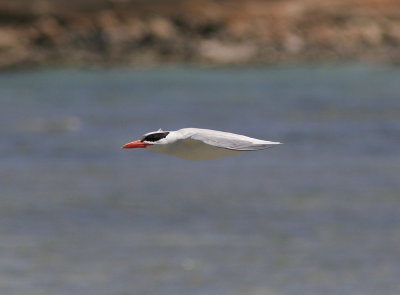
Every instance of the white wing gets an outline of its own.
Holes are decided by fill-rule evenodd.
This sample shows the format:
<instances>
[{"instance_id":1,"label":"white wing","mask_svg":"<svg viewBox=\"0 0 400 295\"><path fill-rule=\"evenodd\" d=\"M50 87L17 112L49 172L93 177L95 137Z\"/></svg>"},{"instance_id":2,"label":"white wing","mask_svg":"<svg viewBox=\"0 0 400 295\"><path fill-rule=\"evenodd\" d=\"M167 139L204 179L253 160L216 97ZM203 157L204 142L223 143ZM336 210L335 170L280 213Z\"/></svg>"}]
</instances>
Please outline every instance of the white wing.
<instances>
[{"instance_id":1,"label":"white wing","mask_svg":"<svg viewBox=\"0 0 400 295\"><path fill-rule=\"evenodd\" d=\"M251 151L265 149L277 144L281 144L278 142L274 142L261 140L245 136L232 133L212 130L205 129L189 128L185 128L177 131L182 134L184 138L189 138L200 141L206 144L220 148L239 151Z\"/></svg>"}]
</instances>

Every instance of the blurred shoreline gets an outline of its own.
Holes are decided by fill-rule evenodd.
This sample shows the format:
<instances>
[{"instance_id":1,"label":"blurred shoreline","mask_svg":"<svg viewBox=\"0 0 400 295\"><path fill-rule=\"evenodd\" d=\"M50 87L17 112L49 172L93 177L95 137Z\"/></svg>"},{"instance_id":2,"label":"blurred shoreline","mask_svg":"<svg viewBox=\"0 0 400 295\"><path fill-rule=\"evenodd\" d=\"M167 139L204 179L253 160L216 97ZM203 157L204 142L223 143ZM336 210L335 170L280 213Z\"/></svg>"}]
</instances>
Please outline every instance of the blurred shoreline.
<instances>
[{"instance_id":1,"label":"blurred shoreline","mask_svg":"<svg viewBox=\"0 0 400 295\"><path fill-rule=\"evenodd\" d=\"M99 0L71 0L67 2L60 0L2 0L0 4L0 69L44 66L113 65L197 64L204 65L264 65L284 63L359 62L400 65L400 2L396 0L349 0L331 1L303 0L231 0L227 1L193 0L189 1L177 0Z\"/></svg>"}]
</instances>

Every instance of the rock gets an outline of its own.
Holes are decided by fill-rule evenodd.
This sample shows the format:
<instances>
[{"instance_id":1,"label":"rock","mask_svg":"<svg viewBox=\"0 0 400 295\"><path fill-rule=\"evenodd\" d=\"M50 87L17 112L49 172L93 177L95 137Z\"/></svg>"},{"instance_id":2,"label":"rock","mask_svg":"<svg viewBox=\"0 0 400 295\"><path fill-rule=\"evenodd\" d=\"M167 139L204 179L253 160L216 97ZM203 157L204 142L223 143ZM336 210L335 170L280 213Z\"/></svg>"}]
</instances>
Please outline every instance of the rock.
<instances>
[{"instance_id":1,"label":"rock","mask_svg":"<svg viewBox=\"0 0 400 295\"><path fill-rule=\"evenodd\" d=\"M148 23L149 32L155 37L161 39L170 39L174 37L176 33L175 27L173 25L168 19L160 17L156 17L151 19Z\"/></svg>"},{"instance_id":2,"label":"rock","mask_svg":"<svg viewBox=\"0 0 400 295\"><path fill-rule=\"evenodd\" d=\"M10 28L0 28L0 68L8 68L13 66L21 64L26 60L29 55L29 52L26 47L26 37L24 32Z\"/></svg>"},{"instance_id":3,"label":"rock","mask_svg":"<svg viewBox=\"0 0 400 295\"><path fill-rule=\"evenodd\" d=\"M387 36L388 36L391 43L396 45L400 45L400 22L397 24L392 24L389 28L387 32Z\"/></svg>"},{"instance_id":4,"label":"rock","mask_svg":"<svg viewBox=\"0 0 400 295\"><path fill-rule=\"evenodd\" d=\"M47 46L52 45L52 46L61 44L64 35L62 31L63 30L59 24L54 18L50 17L43 17L38 20L35 24L35 28L39 31L39 33L37 37L37 42L41 42L41 44Z\"/></svg>"},{"instance_id":5,"label":"rock","mask_svg":"<svg viewBox=\"0 0 400 295\"><path fill-rule=\"evenodd\" d=\"M0 26L0 51L8 50L13 48L22 46L21 39L20 39L18 31L12 28L6 28L8 27L2 28Z\"/></svg>"},{"instance_id":6,"label":"rock","mask_svg":"<svg viewBox=\"0 0 400 295\"><path fill-rule=\"evenodd\" d=\"M251 58L255 56L256 52L256 48L253 44L239 43L226 43L216 40L205 40L200 43L199 50L199 54L201 58L212 62L224 64L229 63L237 63L250 62Z\"/></svg>"},{"instance_id":7,"label":"rock","mask_svg":"<svg viewBox=\"0 0 400 295\"><path fill-rule=\"evenodd\" d=\"M294 54L298 53L304 48L305 44L304 40L299 36L294 34L288 34L284 42L284 46L287 52Z\"/></svg>"},{"instance_id":8,"label":"rock","mask_svg":"<svg viewBox=\"0 0 400 295\"><path fill-rule=\"evenodd\" d=\"M383 36L382 31L379 25L375 23L370 23L366 25L365 24L362 28L362 32L361 33L364 41L368 44L374 46L378 45L382 42Z\"/></svg>"}]
</instances>

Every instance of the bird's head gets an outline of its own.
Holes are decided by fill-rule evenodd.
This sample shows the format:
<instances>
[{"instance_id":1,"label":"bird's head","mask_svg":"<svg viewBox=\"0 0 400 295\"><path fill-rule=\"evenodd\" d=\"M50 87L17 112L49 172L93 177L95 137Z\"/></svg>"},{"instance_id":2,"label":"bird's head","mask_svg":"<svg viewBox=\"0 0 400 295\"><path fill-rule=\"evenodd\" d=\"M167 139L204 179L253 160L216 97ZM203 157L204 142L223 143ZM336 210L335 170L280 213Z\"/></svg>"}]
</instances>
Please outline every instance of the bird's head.
<instances>
[{"instance_id":1,"label":"bird's head","mask_svg":"<svg viewBox=\"0 0 400 295\"><path fill-rule=\"evenodd\" d=\"M170 132L163 131L160 129L157 131L147 133L144 135L139 139L135 141L130 142L122 146L122 148L145 148L152 145L165 143L165 139L169 133Z\"/></svg>"}]
</instances>

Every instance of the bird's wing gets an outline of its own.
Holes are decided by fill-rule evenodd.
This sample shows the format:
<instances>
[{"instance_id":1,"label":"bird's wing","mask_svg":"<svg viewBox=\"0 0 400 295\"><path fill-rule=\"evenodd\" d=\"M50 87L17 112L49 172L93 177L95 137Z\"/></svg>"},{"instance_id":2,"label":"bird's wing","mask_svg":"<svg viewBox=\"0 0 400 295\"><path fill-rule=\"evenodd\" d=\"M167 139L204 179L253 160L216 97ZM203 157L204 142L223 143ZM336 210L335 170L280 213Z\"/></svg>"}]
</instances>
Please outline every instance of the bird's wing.
<instances>
[{"instance_id":1,"label":"bird's wing","mask_svg":"<svg viewBox=\"0 0 400 295\"><path fill-rule=\"evenodd\" d=\"M192 128L191 132L187 133L187 138L192 138L190 139L201 141L206 144L221 148L240 151L252 151L264 149L268 148L272 146L281 143L261 140L245 136L232 133L203 129L198 129Z\"/></svg>"}]
</instances>

